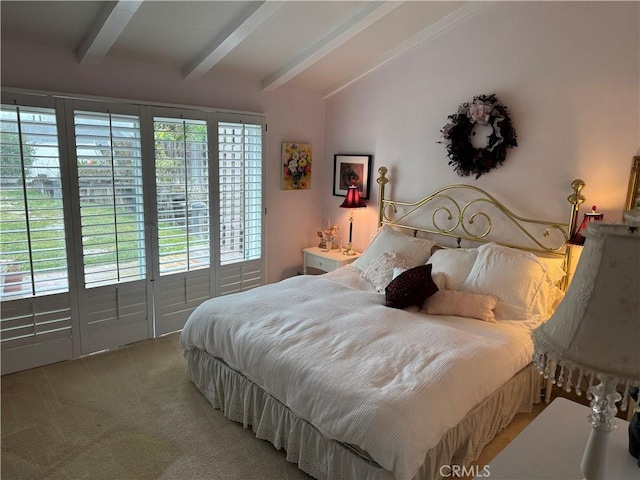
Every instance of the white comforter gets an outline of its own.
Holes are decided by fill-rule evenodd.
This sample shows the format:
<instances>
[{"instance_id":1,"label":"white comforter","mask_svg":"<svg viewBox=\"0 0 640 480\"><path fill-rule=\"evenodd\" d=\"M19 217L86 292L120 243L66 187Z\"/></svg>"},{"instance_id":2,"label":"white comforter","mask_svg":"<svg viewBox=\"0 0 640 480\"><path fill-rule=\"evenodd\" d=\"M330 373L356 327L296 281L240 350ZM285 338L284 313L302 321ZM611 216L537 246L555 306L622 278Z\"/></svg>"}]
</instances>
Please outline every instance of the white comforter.
<instances>
[{"instance_id":1,"label":"white comforter","mask_svg":"<svg viewBox=\"0 0 640 480\"><path fill-rule=\"evenodd\" d=\"M384 307L384 294L377 293L351 269L343 268L324 276L299 276L243 293L212 299L199 306L190 317L181 335L184 348L205 350L255 382L329 438L356 446L367 451L374 460L400 480L412 478L424 460L427 451L437 444L442 435L461 420L472 408L501 386L530 361L533 349L528 329L513 324L491 323L458 317L434 316Z\"/></svg>"}]
</instances>

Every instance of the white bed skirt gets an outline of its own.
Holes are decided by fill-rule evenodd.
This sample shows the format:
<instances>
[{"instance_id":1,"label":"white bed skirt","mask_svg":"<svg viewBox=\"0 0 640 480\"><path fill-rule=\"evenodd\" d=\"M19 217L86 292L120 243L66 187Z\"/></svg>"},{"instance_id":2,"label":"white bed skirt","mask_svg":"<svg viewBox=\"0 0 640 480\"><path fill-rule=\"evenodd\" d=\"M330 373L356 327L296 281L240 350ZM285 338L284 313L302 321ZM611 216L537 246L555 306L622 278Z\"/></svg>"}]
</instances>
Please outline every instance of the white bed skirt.
<instances>
[{"instance_id":1,"label":"white bed skirt","mask_svg":"<svg viewBox=\"0 0 640 480\"><path fill-rule=\"evenodd\" d=\"M306 421L297 417L283 404L223 362L198 349L185 351L189 376L201 393L229 419L243 424L245 428L251 427L257 438L270 441L277 449L285 449L287 460L298 465L300 469L319 480L379 480L394 479L393 474L367 459L351 447L328 439ZM534 404L540 402L541 377L530 364L519 372L500 389L471 411L460 423L445 434L436 447L429 451L422 466L414 478L423 480L440 479L451 470L441 467L451 465L467 466L477 459L486 444L511 422L516 413L531 411Z\"/></svg>"}]
</instances>

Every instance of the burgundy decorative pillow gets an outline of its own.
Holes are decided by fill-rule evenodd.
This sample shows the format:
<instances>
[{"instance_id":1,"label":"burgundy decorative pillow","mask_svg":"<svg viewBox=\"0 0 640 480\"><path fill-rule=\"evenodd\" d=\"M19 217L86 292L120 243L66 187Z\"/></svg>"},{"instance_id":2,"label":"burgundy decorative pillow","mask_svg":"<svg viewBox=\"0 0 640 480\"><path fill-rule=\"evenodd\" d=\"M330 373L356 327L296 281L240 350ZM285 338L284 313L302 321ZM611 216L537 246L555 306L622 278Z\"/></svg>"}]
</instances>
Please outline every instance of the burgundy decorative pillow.
<instances>
[{"instance_id":1,"label":"burgundy decorative pillow","mask_svg":"<svg viewBox=\"0 0 640 480\"><path fill-rule=\"evenodd\" d=\"M414 305L421 306L425 299L434 294L438 289L431 276L432 265L428 264L412 268L402 273L388 284L385 290L386 298L385 306L402 309Z\"/></svg>"}]
</instances>

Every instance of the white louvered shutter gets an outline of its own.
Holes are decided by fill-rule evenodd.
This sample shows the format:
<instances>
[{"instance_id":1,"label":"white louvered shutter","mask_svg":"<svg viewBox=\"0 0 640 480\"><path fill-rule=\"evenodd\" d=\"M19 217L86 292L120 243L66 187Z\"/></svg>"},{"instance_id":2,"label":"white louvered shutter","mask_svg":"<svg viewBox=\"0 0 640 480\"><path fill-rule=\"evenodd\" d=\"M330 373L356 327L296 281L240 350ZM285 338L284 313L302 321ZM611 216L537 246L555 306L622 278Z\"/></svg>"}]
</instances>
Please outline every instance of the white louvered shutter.
<instances>
[{"instance_id":1,"label":"white louvered shutter","mask_svg":"<svg viewBox=\"0 0 640 480\"><path fill-rule=\"evenodd\" d=\"M65 229L56 115L54 109L3 104L1 112L0 199L0 279L2 359L3 373L72 357L72 331Z\"/></svg>"},{"instance_id":2,"label":"white louvered shutter","mask_svg":"<svg viewBox=\"0 0 640 480\"><path fill-rule=\"evenodd\" d=\"M218 278L218 290L221 295L247 290L262 284L264 275L262 253L263 241L263 156L262 125L236 122L218 122L219 169L220 245L220 270Z\"/></svg>"}]
</instances>

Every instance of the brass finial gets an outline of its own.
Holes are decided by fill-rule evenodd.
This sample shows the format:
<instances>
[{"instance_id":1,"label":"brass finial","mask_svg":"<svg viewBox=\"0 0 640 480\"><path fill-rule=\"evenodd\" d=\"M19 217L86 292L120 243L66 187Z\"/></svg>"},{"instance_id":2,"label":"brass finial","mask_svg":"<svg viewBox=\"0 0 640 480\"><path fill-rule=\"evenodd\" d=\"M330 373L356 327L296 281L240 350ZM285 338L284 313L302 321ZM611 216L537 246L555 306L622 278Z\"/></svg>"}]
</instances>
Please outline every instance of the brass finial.
<instances>
[{"instance_id":1,"label":"brass finial","mask_svg":"<svg viewBox=\"0 0 640 480\"><path fill-rule=\"evenodd\" d=\"M571 184L574 192L566 198L572 204L577 206L582 204L586 199L581 193L582 189L586 186L585 182L581 179L575 179Z\"/></svg>"},{"instance_id":2,"label":"brass finial","mask_svg":"<svg viewBox=\"0 0 640 480\"><path fill-rule=\"evenodd\" d=\"M382 166L377 170L380 175L381 176L377 179L377 183L382 185L388 183L389 180L386 177L388 170L386 167Z\"/></svg>"}]
</instances>

